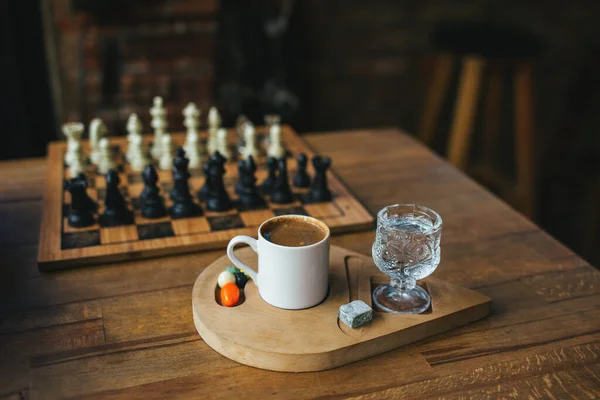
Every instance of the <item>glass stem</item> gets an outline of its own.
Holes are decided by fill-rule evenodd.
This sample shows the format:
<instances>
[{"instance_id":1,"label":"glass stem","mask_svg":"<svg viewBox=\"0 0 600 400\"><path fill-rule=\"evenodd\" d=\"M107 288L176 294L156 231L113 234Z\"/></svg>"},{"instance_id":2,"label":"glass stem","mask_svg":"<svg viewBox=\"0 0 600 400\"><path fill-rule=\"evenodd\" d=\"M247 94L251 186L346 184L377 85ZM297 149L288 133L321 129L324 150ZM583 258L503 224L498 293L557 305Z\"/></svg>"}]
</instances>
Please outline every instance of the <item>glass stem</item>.
<instances>
[{"instance_id":1,"label":"glass stem","mask_svg":"<svg viewBox=\"0 0 600 400\"><path fill-rule=\"evenodd\" d=\"M392 286L396 289L402 291L409 291L413 289L416 285L416 280L413 278L409 276L405 275L400 275L402 276L392 278L391 281L391 286Z\"/></svg>"}]
</instances>

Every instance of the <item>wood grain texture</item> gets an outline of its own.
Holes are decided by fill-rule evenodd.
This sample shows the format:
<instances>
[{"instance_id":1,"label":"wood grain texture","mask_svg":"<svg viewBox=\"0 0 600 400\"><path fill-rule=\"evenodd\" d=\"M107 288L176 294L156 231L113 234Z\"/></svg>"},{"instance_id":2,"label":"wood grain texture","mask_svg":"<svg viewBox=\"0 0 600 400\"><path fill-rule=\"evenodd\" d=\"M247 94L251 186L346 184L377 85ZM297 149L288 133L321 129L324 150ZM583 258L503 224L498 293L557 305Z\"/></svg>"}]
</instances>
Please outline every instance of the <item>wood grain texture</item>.
<instances>
[{"instance_id":1,"label":"wood grain texture","mask_svg":"<svg viewBox=\"0 0 600 400\"><path fill-rule=\"evenodd\" d=\"M199 338L191 317L191 294L193 282L206 266L224 254L220 251L210 251L41 274L36 265L41 209L42 186L29 183L0 186L0 214L6 216L0 230L2 259L0 271L0 372L0 398L54 399L59 398L120 399L239 398L384 398L489 397L598 398L600 340L598 271L553 238L397 128L304 135L305 139L316 151L331 155L338 175L372 214L387 204L412 202L426 205L440 212L444 221L441 264L431 277L474 289L493 299L490 315L483 320L365 360L323 372L286 374L245 367L218 354ZM332 243L366 255L370 254L374 231L332 236ZM44 181L34 176L45 170L46 160L28 160L22 172L26 182ZM0 163L0 171L11 171L13 163Z\"/></svg>"},{"instance_id":2,"label":"wood grain texture","mask_svg":"<svg viewBox=\"0 0 600 400\"><path fill-rule=\"evenodd\" d=\"M200 217L172 220L169 216L154 220L143 218L139 209L134 206L133 199L138 199L143 187L142 177L139 172L132 171L128 163L120 164L120 188L126 192L126 206L135 213L133 224L108 228L97 224L83 228L69 227L63 207L70 204L70 193L63 188L63 180L69 177L69 171L64 168L63 160L66 142L53 142L49 146L44 197L38 261L40 269L47 271L71 267L160 256L220 248L224 248L232 236L239 235L252 235L263 221L280 213L307 214L326 221L333 234L368 229L373 226L374 218L338 178L333 171L328 170L328 185L333 197L330 202L309 204L299 200L289 204L275 204L268 201L268 209L246 211L234 209L224 212L204 211ZM282 141L286 150L294 156L304 152L310 160L315 154L290 126L284 125L282 129ZM103 208L103 200L98 192L106 188L105 177L97 174L94 166L90 166L87 173L90 185L87 190L89 196L99 203L99 215ZM236 160L226 163L225 186L234 204L237 200L233 185L239 180ZM189 182L191 191L194 195L204 184L202 173L198 170L193 172ZM258 166L257 179L259 184L267 177L266 156L259 156L256 161ZM159 184L172 186L172 171L158 170ZM111 145L119 148L119 155L126 154L127 138L111 138ZM174 148L184 144L185 133L173 133ZM163 185L163 196L167 207L173 205L167 191ZM289 163L290 180L296 169L295 160ZM232 147L236 145L236 134L230 131L229 140ZM149 134L143 137L147 145L152 139L153 135ZM315 172L310 162L307 170L312 177ZM301 196L307 192L295 191L295 196ZM88 149L88 141L82 141L82 146ZM264 132L265 127L257 127L258 132ZM204 139L208 132L200 132Z\"/></svg>"},{"instance_id":3,"label":"wood grain texture","mask_svg":"<svg viewBox=\"0 0 600 400\"><path fill-rule=\"evenodd\" d=\"M227 256L221 257L205 269L196 281L192 295L194 323L205 342L218 352L240 363L274 371L295 372L320 371L344 365L388 351L483 318L488 314L490 299L474 291L433 279L428 279L422 283L430 293L432 301L431 310L419 315L395 315L376 311L370 323L356 329L349 328L337 319L338 308L354 296L371 306L372 283L384 283L390 280L375 267L371 259L333 245L330 254L329 279L330 294L319 306L303 310L285 310L270 306L261 299L255 284L250 281L245 287L245 302L229 309L216 303L214 291L218 275L231 263ZM256 254L248 247L236 253L242 261L253 268L257 267ZM360 258L362 262L353 277L347 273L351 268L348 262L352 258Z\"/></svg>"}]
</instances>

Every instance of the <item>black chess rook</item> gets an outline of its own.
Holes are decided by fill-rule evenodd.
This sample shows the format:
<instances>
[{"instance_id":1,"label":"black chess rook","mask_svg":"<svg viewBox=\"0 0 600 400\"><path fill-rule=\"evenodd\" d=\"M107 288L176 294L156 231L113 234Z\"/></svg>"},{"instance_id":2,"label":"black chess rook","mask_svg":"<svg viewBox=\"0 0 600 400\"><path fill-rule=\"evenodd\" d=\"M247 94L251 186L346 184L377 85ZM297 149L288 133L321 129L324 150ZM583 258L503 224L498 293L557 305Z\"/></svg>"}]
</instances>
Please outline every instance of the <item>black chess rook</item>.
<instances>
[{"instance_id":1,"label":"black chess rook","mask_svg":"<svg viewBox=\"0 0 600 400\"><path fill-rule=\"evenodd\" d=\"M327 157L315 156L312 160L313 166L316 172L313 183L309 192L306 197L306 202L311 203L331 201L332 195L328 187L327 172L331 165L331 158Z\"/></svg>"}]
</instances>

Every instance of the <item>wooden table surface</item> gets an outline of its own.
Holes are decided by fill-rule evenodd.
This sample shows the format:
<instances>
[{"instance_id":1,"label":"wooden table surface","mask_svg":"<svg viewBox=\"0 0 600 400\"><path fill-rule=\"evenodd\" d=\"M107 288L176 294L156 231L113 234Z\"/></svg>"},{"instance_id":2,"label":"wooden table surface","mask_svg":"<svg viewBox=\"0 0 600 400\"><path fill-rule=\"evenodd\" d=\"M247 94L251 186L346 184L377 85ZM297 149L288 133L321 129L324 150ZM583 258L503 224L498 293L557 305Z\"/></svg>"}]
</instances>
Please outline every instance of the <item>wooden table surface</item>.
<instances>
[{"instance_id":1,"label":"wooden table surface","mask_svg":"<svg viewBox=\"0 0 600 400\"><path fill-rule=\"evenodd\" d=\"M598 398L600 394L600 273L564 246L408 136L393 128L310 135L304 137L318 151L332 156L335 170L373 213L389 203L419 203L437 210L444 220L441 263L434 277L473 288L493 299L489 318L436 337L340 368L318 373L277 373L247 367L226 359L204 344L194 328L191 309L191 287L203 267L224 253L220 251L146 260L50 273L39 273L36 263L45 163L42 159L0 163L0 241L2 270L0 278L0 399L27 398L145 399L202 398L427 398L497 397L508 398ZM369 255L374 231L334 237L332 243Z\"/></svg>"}]
</instances>

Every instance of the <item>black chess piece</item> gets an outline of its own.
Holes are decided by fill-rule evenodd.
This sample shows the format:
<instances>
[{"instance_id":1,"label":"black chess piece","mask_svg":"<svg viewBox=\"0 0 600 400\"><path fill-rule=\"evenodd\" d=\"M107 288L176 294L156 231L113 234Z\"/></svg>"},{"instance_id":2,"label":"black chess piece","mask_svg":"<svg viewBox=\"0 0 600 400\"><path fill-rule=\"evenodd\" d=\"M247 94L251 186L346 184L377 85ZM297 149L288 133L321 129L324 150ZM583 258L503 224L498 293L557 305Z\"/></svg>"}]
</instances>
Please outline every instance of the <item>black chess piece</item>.
<instances>
[{"instance_id":1,"label":"black chess piece","mask_svg":"<svg viewBox=\"0 0 600 400\"><path fill-rule=\"evenodd\" d=\"M205 182L201 189L197 192L197 197L198 197L200 201L206 201L206 199L210 190L210 188L208 184L209 180L208 179L208 174L210 166L210 159L209 161L205 163L202 167L203 174L205 178Z\"/></svg>"},{"instance_id":2,"label":"black chess piece","mask_svg":"<svg viewBox=\"0 0 600 400\"><path fill-rule=\"evenodd\" d=\"M124 198L119 187L120 180L116 170L110 170L106 175L106 186L105 209L100 218L100 224L107 226L124 225L133 224L133 213L128 209Z\"/></svg>"},{"instance_id":3,"label":"black chess piece","mask_svg":"<svg viewBox=\"0 0 600 400\"><path fill-rule=\"evenodd\" d=\"M71 202L70 211L67 220L70 227L86 227L94 224L95 220L91 210L90 209L88 199L90 200L86 192L87 185L87 181L78 177L68 180L64 180L64 188L70 192L71 196Z\"/></svg>"},{"instance_id":4,"label":"black chess piece","mask_svg":"<svg viewBox=\"0 0 600 400\"><path fill-rule=\"evenodd\" d=\"M233 205L229 196L225 188L224 179L225 170L224 166L226 159L217 151L209 158L207 173L207 180L206 184L209 188L207 192L206 201L206 208L210 211L226 211L232 209Z\"/></svg>"},{"instance_id":5,"label":"black chess piece","mask_svg":"<svg viewBox=\"0 0 600 400\"><path fill-rule=\"evenodd\" d=\"M307 172L307 157L305 153L300 153L297 157L297 172L293 180L293 186L300 188L305 188L310 186L310 177Z\"/></svg>"},{"instance_id":6,"label":"black chess piece","mask_svg":"<svg viewBox=\"0 0 600 400\"><path fill-rule=\"evenodd\" d=\"M294 201L294 197L290 187L288 179L287 166L287 161L284 155L278 162L279 166L277 179L271 191L271 202L278 204L285 204L290 203Z\"/></svg>"},{"instance_id":7,"label":"black chess piece","mask_svg":"<svg viewBox=\"0 0 600 400\"><path fill-rule=\"evenodd\" d=\"M306 201L310 203L331 201L332 197L330 190L328 189L327 178L327 171L331 165L331 158L327 157L315 156L312 160L313 166L316 172L311 189L307 195Z\"/></svg>"},{"instance_id":8,"label":"black chess piece","mask_svg":"<svg viewBox=\"0 0 600 400\"><path fill-rule=\"evenodd\" d=\"M176 155L173 161L172 173L174 185L170 193L173 204L169 211L170 215L174 218L182 218L200 215L203 213L197 204L195 204L191 195L188 182L190 175L188 168L189 161L185 156L185 152L182 147L178 147L176 151Z\"/></svg>"},{"instance_id":9,"label":"black chess piece","mask_svg":"<svg viewBox=\"0 0 600 400\"><path fill-rule=\"evenodd\" d=\"M166 210L163 199L160 194L160 190L157 185L158 177L157 173L153 165L151 164L145 167L142 173L142 177L145 185L140 197L141 213L143 217L150 219L164 217L166 214Z\"/></svg>"},{"instance_id":10,"label":"black chess piece","mask_svg":"<svg viewBox=\"0 0 600 400\"><path fill-rule=\"evenodd\" d=\"M87 194L87 190L86 189L83 193L85 200L83 200L87 206L88 210L94 213L98 210L98 204ZM87 189L88 184L87 183L87 178L85 174L83 173L79 173L76 178L85 182L85 186Z\"/></svg>"},{"instance_id":11,"label":"black chess piece","mask_svg":"<svg viewBox=\"0 0 600 400\"><path fill-rule=\"evenodd\" d=\"M241 187L238 193L239 197L239 208L246 210L259 208L267 205L264 199L261 195L256 185L256 180L255 173L257 169L256 165L252 156L248 156L245 160L240 161L238 165L239 175L239 182Z\"/></svg>"},{"instance_id":12,"label":"black chess piece","mask_svg":"<svg viewBox=\"0 0 600 400\"><path fill-rule=\"evenodd\" d=\"M269 157L267 161L268 176L265 180L261 185L261 188L265 194L270 194L273 187L277 179L278 163L277 159L273 157Z\"/></svg>"}]
</instances>

